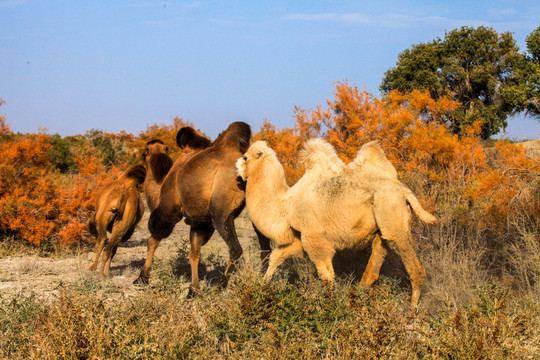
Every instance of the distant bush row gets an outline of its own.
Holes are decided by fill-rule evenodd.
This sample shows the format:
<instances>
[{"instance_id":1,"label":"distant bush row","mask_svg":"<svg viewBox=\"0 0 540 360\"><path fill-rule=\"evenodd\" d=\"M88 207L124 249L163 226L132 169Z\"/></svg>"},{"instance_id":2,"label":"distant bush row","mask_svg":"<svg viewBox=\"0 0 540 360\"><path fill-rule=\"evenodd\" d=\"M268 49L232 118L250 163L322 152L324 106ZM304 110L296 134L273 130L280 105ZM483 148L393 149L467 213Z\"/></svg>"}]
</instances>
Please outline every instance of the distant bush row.
<instances>
[{"instance_id":1,"label":"distant bush row","mask_svg":"<svg viewBox=\"0 0 540 360\"><path fill-rule=\"evenodd\" d=\"M297 155L305 139L321 136L333 144L344 161L352 160L361 146L370 140L378 140L401 178L421 200L425 208L443 220L435 231L418 226L413 230L424 240L418 244L421 251L431 251L423 256L436 262L432 252L447 249L477 257L477 265L486 273L509 278L515 285L527 288L535 287L539 275L540 181L540 161L518 144L481 139L482 120L476 121L457 135L450 129L448 115L460 105L448 97L432 98L429 93L416 90L405 94L393 90L378 100L346 82L336 84L335 99L310 111L297 107L295 111L296 122L293 128L278 129L267 120L253 138L264 139L277 153L284 166L289 183L295 183L304 172ZM150 138L159 138L169 145L174 159L181 151L175 144L176 131L186 123L180 118L174 119L171 125L153 125L137 136L123 132L115 135L92 129L83 135L63 137L42 132L35 134L16 134L11 131L4 116L0 118L0 235L25 241L37 246L53 242L62 246L81 243L88 238L86 224L92 210L97 189L127 166L140 160L139 151Z\"/></svg>"}]
</instances>

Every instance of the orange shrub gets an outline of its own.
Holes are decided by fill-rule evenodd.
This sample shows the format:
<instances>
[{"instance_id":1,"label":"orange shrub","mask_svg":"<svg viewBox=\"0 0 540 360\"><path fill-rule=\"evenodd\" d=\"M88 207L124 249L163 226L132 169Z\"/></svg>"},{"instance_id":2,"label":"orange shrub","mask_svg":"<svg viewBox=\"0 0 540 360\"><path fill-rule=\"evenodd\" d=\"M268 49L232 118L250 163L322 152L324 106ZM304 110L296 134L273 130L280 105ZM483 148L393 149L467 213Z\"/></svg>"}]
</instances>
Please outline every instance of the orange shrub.
<instances>
[{"instance_id":1,"label":"orange shrub","mask_svg":"<svg viewBox=\"0 0 540 360\"><path fill-rule=\"evenodd\" d=\"M526 155L524 150L520 144L513 144L507 141L498 141L490 156L491 165L475 178L475 185L469 189L467 194L472 201L479 205L480 219L479 227L501 231L507 231L516 226L522 228L528 225L522 223L524 219L537 230L540 223L540 163L537 158Z\"/></svg>"},{"instance_id":2,"label":"orange shrub","mask_svg":"<svg viewBox=\"0 0 540 360\"><path fill-rule=\"evenodd\" d=\"M326 138L336 149L340 157L346 162L352 161L362 145L372 140L378 140L403 181L417 193L428 210L444 209L450 217L467 226L471 225L481 229L508 229L515 218L516 211L532 219L534 224L539 224L538 183L539 165L538 161L526 156L518 146L499 141L494 150L487 151L480 139L481 123L475 123L464 131L460 138L448 129L448 115L460 105L446 96L434 101L428 93L416 90L406 94L391 92L381 99L372 98L367 92L343 82L336 85L335 100L327 100L327 108L318 107L314 110L295 109L296 123L293 129L277 129L266 120L261 129L253 138L266 140L277 153L284 166L288 181L292 184L302 176L303 170L297 162L297 153L306 139L319 136Z\"/></svg>"},{"instance_id":3,"label":"orange shrub","mask_svg":"<svg viewBox=\"0 0 540 360\"><path fill-rule=\"evenodd\" d=\"M188 126L194 126L190 123L185 121L181 118L175 117L170 125L162 124L154 124L147 127L146 131L140 132L138 137L134 140L133 146L140 152L144 147L147 141L154 139L158 139L164 142L164 144L168 146L169 150L169 154L174 160L181 154L182 150L176 145L176 134L181 127Z\"/></svg>"},{"instance_id":4,"label":"orange shrub","mask_svg":"<svg viewBox=\"0 0 540 360\"><path fill-rule=\"evenodd\" d=\"M298 162L296 154L300 149L303 143L302 138L298 136L296 130L288 128L277 130L275 126L265 120L260 131L253 136L253 141L262 140L266 141L271 148L275 151L281 163L283 164L287 181L291 185L293 184L302 176L303 172L302 168Z\"/></svg>"},{"instance_id":5,"label":"orange shrub","mask_svg":"<svg viewBox=\"0 0 540 360\"><path fill-rule=\"evenodd\" d=\"M77 148L72 151L78 169L77 173L62 175L52 164L49 158L49 152L52 148L51 137L45 133L31 134L13 134L5 122L5 118L0 117L0 156L3 160L0 164L0 234L9 234L37 246L45 242L54 240L63 245L78 243L86 238L86 224L91 211L98 186L112 175L119 173L119 169L114 167L107 173L105 165L97 155L96 149L87 144L85 148Z\"/></svg>"}]
</instances>

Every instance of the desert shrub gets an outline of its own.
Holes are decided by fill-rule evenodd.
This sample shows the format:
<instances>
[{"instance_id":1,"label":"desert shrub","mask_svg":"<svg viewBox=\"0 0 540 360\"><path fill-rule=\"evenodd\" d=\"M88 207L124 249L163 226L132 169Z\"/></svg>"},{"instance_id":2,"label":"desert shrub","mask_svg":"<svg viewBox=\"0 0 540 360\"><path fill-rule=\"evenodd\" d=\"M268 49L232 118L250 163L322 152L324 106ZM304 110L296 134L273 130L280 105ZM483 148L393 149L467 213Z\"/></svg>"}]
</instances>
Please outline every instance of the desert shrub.
<instances>
[{"instance_id":1,"label":"desert shrub","mask_svg":"<svg viewBox=\"0 0 540 360\"><path fill-rule=\"evenodd\" d=\"M185 126L194 126L190 122L184 121L182 118L174 117L171 124L153 124L147 127L146 131L141 131L135 140L134 145L137 149L142 150L148 141L154 139L158 139L164 142L164 143L168 148L169 154L174 160L181 154L182 150L176 145L176 136L179 129Z\"/></svg>"},{"instance_id":2,"label":"desert shrub","mask_svg":"<svg viewBox=\"0 0 540 360\"><path fill-rule=\"evenodd\" d=\"M86 239L86 224L92 209L97 187L109 178L110 174L117 174L119 169L111 166L109 174L98 150L79 139L64 139L41 132L37 134L13 134L3 120L3 131L0 143L0 154L3 159L0 170L0 233L5 238L22 240L36 246L53 243L64 245L77 244ZM67 146L74 143L78 146ZM63 168L66 172L62 173Z\"/></svg>"},{"instance_id":3,"label":"desert shrub","mask_svg":"<svg viewBox=\"0 0 540 360\"><path fill-rule=\"evenodd\" d=\"M178 292L146 289L126 298L121 287L115 290L114 285L87 279L69 287L62 286L56 297L43 301L36 296L17 295L11 298L0 296L0 358L114 358L118 359L183 358L207 359L238 358L318 359L323 358L478 359L533 358L538 350L539 312L538 303L514 300L512 293L492 283L481 284L475 288L473 296L458 308L444 308L434 313L422 311L413 316L408 310L408 292L404 292L394 280L384 279L368 291L360 288L357 283L341 280L333 290L313 278L293 286L285 281L264 282L253 266L245 266L235 275L226 291L206 290L199 298L187 300Z\"/></svg>"},{"instance_id":4,"label":"desert shrub","mask_svg":"<svg viewBox=\"0 0 540 360\"><path fill-rule=\"evenodd\" d=\"M96 155L107 170L114 166L124 164L129 161L129 154L126 148L126 144L127 140L131 140L132 136L124 132L117 134L113 134L105 133L100 130L93 129L86 132L85 137L88 138L92 145L97 150Z\"/></svg>"},{"instance_id":5,"label":"desert shrub","mask_svg":"<svg viewBox=\"0 0 540 360\"><path fill-rule=\"evenodd\" d=\"M52 165L62 173L72 173L77 171L76 163L75 163L71 149L72 148L77 145L78 140L74 137L66 137L62 138L60 135L56 134L50 137L50 141L52 146L48 153L49 158Z\"/></svg>"},{"instance_id":6,"label":"desert shrub","mask_svg":"<svg viewBox=\"0 0 540 360\"><path fill-rule=\"evenodd\" d=\"M539 193L540 165L537 158L526 154L520 145L506 141L484 142L480 141L481 121L464 128L460 136L454 134L448 126L448 115L460 105L446 96L433 100L427 92L415 90L409 93L390 92L380 99L375 98L344 81L336 84L335 99L327 100L327 108L319 106L311 110L296 108L296 123L293 129L277 129L267 121L254 138L266 140L277 153L284 166L288 182L293 185L304 172L297 160L297 153L306 139L316 136L326 138L336 149L340 157L346 162L351 162L362 145L372 140L378 140L389 159L396 168L402 181L412 189L427 210L435 213L441 220L441 225L430 229L418 224L413 225L414 236L419 239L418 246L423 258L428 260L428 275L433 273L436 287L442 284L451 285L431 290L447 292L448 301L455 306L468 297L476 284L493 276L507 284L530 292L537 282L540 273L534 265L538 258L540 215Z\"/></svg>"}]
</instances>

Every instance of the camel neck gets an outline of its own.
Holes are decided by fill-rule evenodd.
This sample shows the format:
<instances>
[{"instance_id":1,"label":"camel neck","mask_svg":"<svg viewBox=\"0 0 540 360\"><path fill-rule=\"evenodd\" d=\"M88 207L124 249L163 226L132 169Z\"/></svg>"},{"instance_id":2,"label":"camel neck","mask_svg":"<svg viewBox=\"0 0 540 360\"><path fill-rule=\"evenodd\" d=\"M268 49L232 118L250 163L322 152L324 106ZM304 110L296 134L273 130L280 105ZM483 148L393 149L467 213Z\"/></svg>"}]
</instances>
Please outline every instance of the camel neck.
<instances>
[{"instance_id":1,"label":"camel neck","mask_svg":"<svg viewBox=\"0 0 540 360\"><path fill-rule=\"evenodd\" d=\"M277 162L270 162L262 169L258 173L253 175L254 178L249 181L248 179L248 188L250 184L256 184L258 191L264 191L265 196L269 196L274 197L285 193L288 191L289 187L286 181L283 168L280 163L276 161Z\"/></svg>"}]
</instances>

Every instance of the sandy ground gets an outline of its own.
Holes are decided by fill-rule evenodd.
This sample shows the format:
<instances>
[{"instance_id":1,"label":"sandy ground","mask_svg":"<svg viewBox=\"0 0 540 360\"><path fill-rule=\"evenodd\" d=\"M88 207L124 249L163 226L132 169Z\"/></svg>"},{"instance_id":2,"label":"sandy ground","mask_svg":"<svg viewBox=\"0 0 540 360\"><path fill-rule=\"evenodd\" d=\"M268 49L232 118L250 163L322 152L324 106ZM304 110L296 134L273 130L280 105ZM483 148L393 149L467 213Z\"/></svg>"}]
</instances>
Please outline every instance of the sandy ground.
<instances>
[{"instance_id":1,"label":"sandy ground","mask_svg":"<svg viewBox=\"0 0 540 360\"><path fill-rule=\"evenodd\" d=\"M62 287L70 286L74 283L97 279L97 275L87 270L96 254L88 250L73 256L50 258L34 256L11 256L0 258L0 293L3 297L20 293L27 295L33 293L40 298L46 299L56 295ZM111 264L111 277L106 280L107 285L128 296L144 289L144 287L133 285L133 281L137 278L146 257L146 244L149 234L147 224L150 211L146 211L144 216L131 239L124 243L120 244L116 255ZM186 280L185 285L186 292L189 285L190 271L187 255L189 248L189 228L183 221L176 225L173 234L162 241L154 257L153 272L162 264L176 267L172 271L178 276L185 276ZM211 239L201 250L201 263L199 269L201 279L220 276L228 259L228 248L220 236L215 232ZM244 251L244 259L258 259L259 248L255 233L245 211L235 221L238 236ZM150 282L157 279L151 276Z\"/></svg>"}]
</instances>

